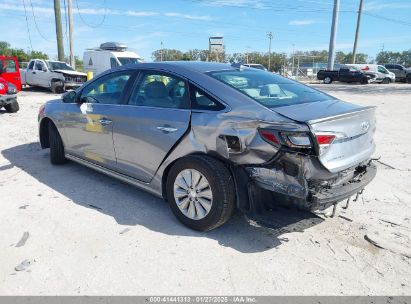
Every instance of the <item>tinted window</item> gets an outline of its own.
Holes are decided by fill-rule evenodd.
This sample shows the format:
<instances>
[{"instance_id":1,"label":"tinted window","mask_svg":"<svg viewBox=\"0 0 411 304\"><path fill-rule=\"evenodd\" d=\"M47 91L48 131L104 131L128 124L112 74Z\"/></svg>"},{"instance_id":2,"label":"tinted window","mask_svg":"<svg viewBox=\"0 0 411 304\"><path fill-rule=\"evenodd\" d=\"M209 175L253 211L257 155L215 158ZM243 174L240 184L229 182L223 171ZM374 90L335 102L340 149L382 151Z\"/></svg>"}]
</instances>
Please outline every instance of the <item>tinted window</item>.
<instances>
[{"instance_id":1,"label":"tinted window","mask_svg":"<svg viewBox=\"0 0 411 304\"><path fill-rule=\"evenodd\" d=\"M192 85L190 85L191 101L192 101L191 105L192 109L197 110L205 110L218 111L224 109L224 106L209 95L200 89L199 89Z\"/></svg>"},{"instance_id":2,"label":"tinted window","mask_svg":"<svg viewBox=\"0 0 411 304\"><path fill-rule=\"evenodd\" d=\"M396 68L392 65L386 65L384 66L388 69L394 69Z\"/></svg>"},{"instance_id":3,"label":"tinted window","mask_svg":"<svg viewBox=\"0 0 411 304\"><path fill-rule=\"evenodd\" d=\"M34 67L34 63L36 62L32 61L29 63L28 69L33 70Z\"/></svg>"},{"instance_id":4,"label":"tinted window","mask_svg":"<svg viewBox=\"0 0 411 304\"><path fill-rule=\"evenodd\" d=\"M160 73L150 73L144 73L137 86L131 96L128 104L132 105L168 108L188 108L190 103L189 100L187 85L185 81L176 77Z\"/></svg>"},{"instance_id":5,"label":"tinted window","mask_svg":"<svg viewBox=\"0 0 411 304\"><path fill-rule=\"evenodd\" d=\"M16 65L14 60L5 60L7 71L8 73L15 72L16 72Z\"/></svg>"},{"instance_id":6,"label":"tinted window","mask_svg":"<svg viewBox=\"0 0 411 304\"><path fill-rule=\"evenodd\" d=\"M112 69L113 68L118 67L119 65L115 58L111 57L110 60L110 64Z\"/></svg>"},{"instance_id":7,"label":"tinted window","mask_svg":"<svg viewBox=\"0 0 411 304\"><path fill-rule=\"evenodd\" d=\"M39 61L36 61L35 68L36 70L40 70L40 71L42 70L44 66L43 62Z\"/></svg>"},{"instance_id":8,"label":"tinted window","mask_svg":"<svg viewBox=\"0 0 411 304\"><path fill-rule=\"evenodd\" d=\"M241 69L237 70L232 70L209 72L208 74L212 77L234 88L265 106L270 108L289 105L329 100L331 97L319 91L272 73L255 69Z\"/></svg>"},{"instance_id":9,"label":"tinted window","mask_svg":"<svg viewBox=\"0 0 411 304\"><path fill-rule=\"evenodd\" d=\"M119 62L120 60L121 65L134 64L141 62L142 61L137 58L120 57L118 57Z\"/></svg>"},{"instance_id":10,"label":"tinted window","mask_svg":"<svg viewBox=\"0 0 411 304\"><path fill-rule=\"evenodd\" d=\"M388 74L387 70L383 67L381 66L376 67L378 68L378 72Z\"/></svg>"},{"instance_id":11,"label":"tinted window","mask_svg":"<svg viewBox=\"0 0 411 304\"><path fill-rule=\"evenodd\" d=\"M121 72L107 75L102 77L91 83L83 89L81 96L82 101L91 103L110 104L121 104L124 90L133 73L131 70L126 72Z\"/></svg>"},{"instance_id":12,"label":"tinted window","mask_svg":"<svg viewBox=\"0 0 411 304\"><path fill-rule=\"evenodd\" d=\"M403 70L403 67L400 65L395 65L395 68L399 70Z\"/></svg>"}]
</instances>

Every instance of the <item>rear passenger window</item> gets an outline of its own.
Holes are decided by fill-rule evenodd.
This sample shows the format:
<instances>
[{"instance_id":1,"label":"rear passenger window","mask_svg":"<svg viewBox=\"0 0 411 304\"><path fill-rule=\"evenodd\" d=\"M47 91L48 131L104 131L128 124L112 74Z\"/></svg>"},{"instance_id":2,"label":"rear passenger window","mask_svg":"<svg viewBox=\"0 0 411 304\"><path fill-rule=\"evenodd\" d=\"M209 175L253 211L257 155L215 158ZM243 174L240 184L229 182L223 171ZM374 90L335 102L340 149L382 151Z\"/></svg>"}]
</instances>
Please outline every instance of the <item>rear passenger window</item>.
<instances>
[{"instance_id":1,"label":"rear passenger window","mask_svg":"<svg viewBox=\"0 0 411 304\"><path fill-rule=\"evenodd\" d=\"M217 101L212 97L200 89L195 87L196 86L191 85L190 88L192 109L197 110L203 110L218 111L224 109L224 105L223 105Z\"/></svg>"},{"instance_id":2,"label":"rear passenger window","mask_svg":"<svg viewBox=\"0 0 411 304\"><path fill-rule=\"evenodd\" d=\"M187 85L185 81L177 77L159 73L152 73L146 72L140 80L139 83L133 92L128 103L129 105L168 108L174 108L185 109L189 108L189 101Z\"/></svg>"}]
</instances>

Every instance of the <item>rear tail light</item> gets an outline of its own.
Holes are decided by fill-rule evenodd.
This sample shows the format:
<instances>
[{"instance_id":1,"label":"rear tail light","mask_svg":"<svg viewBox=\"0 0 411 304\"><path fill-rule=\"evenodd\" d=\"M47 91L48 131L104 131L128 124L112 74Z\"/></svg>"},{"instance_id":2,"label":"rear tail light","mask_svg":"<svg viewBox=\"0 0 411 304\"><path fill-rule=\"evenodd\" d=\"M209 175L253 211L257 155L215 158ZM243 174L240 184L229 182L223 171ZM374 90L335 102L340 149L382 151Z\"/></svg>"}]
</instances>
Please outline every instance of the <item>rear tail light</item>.
<instances>
[{"instance_id":1,"label":"rear tail light","mask_svg":"<svg viewBox=\"0 0 411 304\"><path fill-rule=\"evenodd\" d=\"M321 155L325 153L333 142L335 140L336 136L335 134L323 134L319 133L321 134L315 134L315 136L317 143L319 147L319 155Z\"/></svg>"},{"instance_id":2,"label":"rear tail light","mask_svg":"<svg viewBox=\"0 0 411 304\"><path fill-rule=\"evenodd\" d=\"M259 133L262 138L269 143L275 145L273 146L277 146L284 145L293 148L298 148L303 149L312 147L310 138L308 134L303 132L279 132L275 130L267 129L259 129Z\"/></svg>"},{"instance_id":3,"label":"rear tail light","mask_svg":"<svg viewBox=\"0 0 411 304\"><path fill-rule=\"evenodd\" d=\"M306 133L295 133L281 132L281 135L283 139L287 146L297 148L310 148L311 146L311 141L309 135Z\"/></svg>"},{"instance_id":4,"label":"rear tail light","mask_svg":"<svg viewBox=\"0 0 411 304\"><path fill-rule=\"evenodd\" d=\"M259 133L262 138L269 143L274 145L279 147L280 143L275 133L275 131L266 129L259 129Z\"/></svg>"}]
</instances>

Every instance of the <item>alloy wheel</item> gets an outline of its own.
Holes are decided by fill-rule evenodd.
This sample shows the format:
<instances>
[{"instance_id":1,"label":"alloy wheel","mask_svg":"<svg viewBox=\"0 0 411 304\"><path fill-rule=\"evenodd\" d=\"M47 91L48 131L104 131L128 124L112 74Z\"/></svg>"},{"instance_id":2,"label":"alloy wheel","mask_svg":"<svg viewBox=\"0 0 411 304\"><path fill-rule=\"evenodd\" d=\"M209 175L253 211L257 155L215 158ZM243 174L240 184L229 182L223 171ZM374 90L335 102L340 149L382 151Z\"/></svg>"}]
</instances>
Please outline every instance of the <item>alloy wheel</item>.
<instances>
[{"instance_id":1,"label":"alloy wheel","mask_svg":"<svg viewBox=\"0 0 411 304\"><path fill-rule=\"evenodd\" d=\"M198 220L202 219L208 215L211 209L213 201L213 196L210 184L204 175L194 169L185 169L178 174L174 182L174 199L180 211L187 217L193 220Z\"/></svg>"}]
</instances>

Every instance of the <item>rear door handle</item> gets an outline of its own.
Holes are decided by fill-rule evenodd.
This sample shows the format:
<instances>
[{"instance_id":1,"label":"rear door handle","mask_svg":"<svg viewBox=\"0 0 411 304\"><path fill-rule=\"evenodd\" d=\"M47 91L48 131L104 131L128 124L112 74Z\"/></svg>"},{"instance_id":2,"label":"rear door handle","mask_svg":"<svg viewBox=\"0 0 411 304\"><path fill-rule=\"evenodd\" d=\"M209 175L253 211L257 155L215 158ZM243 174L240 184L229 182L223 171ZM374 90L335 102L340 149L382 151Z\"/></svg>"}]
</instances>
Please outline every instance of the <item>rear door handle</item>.
<instances>
[{"instance_id":1,"label":"rear door handle","mask_svg":"<svg viewBox=\"0 0 411 304\"><path fill-rule=\"evenodd\" d=\"M175 128L174 128L170 126L164 125L166 126L158 126L157 129L165 133L168 133L175 132L179 129Z\"/></svg>"},{"instance_id":2,"label":"rear door handle","mask_svg":"<svg viewBox=\"0 0 411 304\"><path fill-rule=\"evenodd\" d=\"M108 125L112 123L112 120L106 119L104 118L99 120L100 124L106 126L104 125Z\"/></svg>"}]
</instances>

